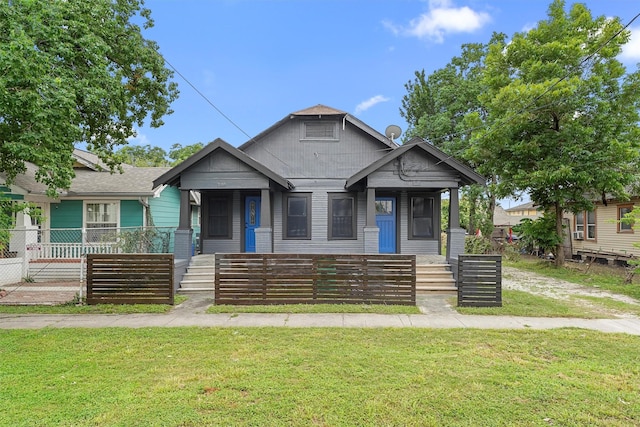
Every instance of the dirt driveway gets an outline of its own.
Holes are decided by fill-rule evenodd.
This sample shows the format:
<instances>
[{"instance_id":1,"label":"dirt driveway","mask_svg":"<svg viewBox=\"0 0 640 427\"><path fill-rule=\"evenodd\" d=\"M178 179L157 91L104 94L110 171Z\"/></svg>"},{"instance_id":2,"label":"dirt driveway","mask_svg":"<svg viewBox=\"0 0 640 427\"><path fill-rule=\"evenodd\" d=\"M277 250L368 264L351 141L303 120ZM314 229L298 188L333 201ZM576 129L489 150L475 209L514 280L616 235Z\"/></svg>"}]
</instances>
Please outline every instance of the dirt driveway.
<instances>
[{"instance_id":1,"label":"dirt driveway","mask_svg":"<svg viewBox=\"0 0 640 427\"><path fill-rule=\"evenodd\" d=\"M533 294L561 300L574 300L585 306L608 312L619 317L636 317L629 314L623 314L602 308L584 299L577 299L574 297L584 297L607 298L626 303L640 306L640 301L624 295L616 294L594 287L583 286L578 284L558 279L542 276L535 273L510 267L503 266L503 288L507 289L524 291Z\"/></svg>"}]
</instances>

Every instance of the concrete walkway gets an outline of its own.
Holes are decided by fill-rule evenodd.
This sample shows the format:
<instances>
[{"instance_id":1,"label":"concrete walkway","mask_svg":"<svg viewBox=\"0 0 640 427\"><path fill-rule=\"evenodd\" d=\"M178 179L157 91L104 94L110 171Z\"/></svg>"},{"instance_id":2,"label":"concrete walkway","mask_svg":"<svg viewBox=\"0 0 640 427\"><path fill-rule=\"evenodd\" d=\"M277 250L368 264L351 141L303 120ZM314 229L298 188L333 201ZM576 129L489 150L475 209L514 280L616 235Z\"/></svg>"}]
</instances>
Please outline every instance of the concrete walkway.
<instances>
[{"instance_id":1,"label":"concrete walkway","mask_svg":"<svg viewBox=\"0 0 640 427\"><path fill-rule=\"evenodd\" d=\"M92 328L115 327L133 328L156 327L288 327L296 328L321 327L377 328L383 327L442 328L513 329L535 329L580 328L612 333L621 333L640 335L640 318L598 319L548 318L497 316L460 315L446 303L447 296L437 295L421 298L419 303L422 313L409 315L363 314L267 314L255 313L221 314L205 314L206 309L213 301L211 297L193 295L185 302L166 314L110 314L106 315L90 314L64 315L12 314L0 314L0 329L36 329L49 327L56 328Z\"/></svg>"}]
</instances>

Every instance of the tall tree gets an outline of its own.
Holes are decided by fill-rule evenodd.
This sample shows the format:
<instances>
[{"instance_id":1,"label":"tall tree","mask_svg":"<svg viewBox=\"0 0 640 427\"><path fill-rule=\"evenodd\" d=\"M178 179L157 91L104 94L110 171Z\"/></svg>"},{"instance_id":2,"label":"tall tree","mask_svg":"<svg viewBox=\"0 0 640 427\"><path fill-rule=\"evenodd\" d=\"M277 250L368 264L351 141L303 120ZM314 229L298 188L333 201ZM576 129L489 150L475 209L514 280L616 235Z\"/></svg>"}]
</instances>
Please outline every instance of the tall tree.
<instances>
[{"instance_id":1,"label":"tall tree","mask_svg":"<svg viewBox=\"0 0 640 427\"><path fill-rule=\"evenodd\" d=\"M491 45L485 61L484 84L487 90L479 97L488 114L482 120L476 116L476 122L488 124L481 130L474 132L472 154L486 170L499 170L498 197L504 197L523 191L529 192L531 199L547 213L554 215L557 235L563 236L562 212L592 209L595 194L626 198L628 186L638 178L639 142L640 72L627 73L625 67L616 59L630 35L623 27L618 18L612 19L603 16L594 18L584 4L573 4L567 12L564 1L556 0L549 6L548 17L527 33L516 33L509 43L499 42ZM556 263L564 262L564 251L560 242L555 251Z\"/></svg>"},{"instance_id":2,"label":"tall tree","mask_svg":"<svg viewBox=\"0 0 640 427\"><path fill-rule=\"evenodd\" d=\"M204 146L204 144L200 142L194 144L188 145L183 147L180 143L176 143L172 145L169 151L169 157L172 161L171 165L174 166L180 163L185 160L192 155L201 150Z\"/></svg>"},{"instance_id":3,"label":"tall tree","mask_svg":"<svg viewBox=\"0 0 640 427\"><path fill-rule=\"evenodd\" d=\"M485 90L483 81L484 61L490 44L504 42L505 34L495 33L489 44L476 43L463 45L460 56L456 56L444 67L427 76L424 70L415 73L415 79L404 85L408 93L403 97L400 113L407 121L409 127L406 132L405 140L418 136L428 141L448 154L464 161L473 167L478 167L478 159L468 155L470 133L464 118L471 113L476 113L479 119L486 115L479 97ZM488 197L483 197L484 188L474 186L465 190L466 196L470 201L467 220L463 221L472 233L480 224L477 218L485 215L477 209L483 207L490 220L483 222L487 227L482 231L486 233L490 231L496 199L489 187ZM491 182L496 173L488 173Z\"/></svg>"},{"instance_id":4,"label":"tall tree","mask_svg":"<svg viewBox=\"0 0 640 427\"><path fill-rule=\"evenodd\" d=\"M113 150L135 134L134 126L142 126L149 115L152 127L162 126L162 117L171 112L170 104L178 95L176 84L171 82L172 72L167 68L155 42L145 39L138 21L146 30L153 25L149 10L144 8L142 0L46 1L13 0L0 3L0 167L9 182L25 170L25 162L31 162L38 167L36 178L47 185L52 196L60 188L68 188L74 175L72 153L75 143L84 142L112 168L117 167L118 161Z\"/></svg>"},{"instance_id":5,"label":"tall tree","mask_svg":"<svg viewBox=\"0 0 640 427\"><path fill-rule=\"evenodd\" d=\"M142 146L136 145L127 145L117 151L118 155L121 156L121 162L138 167L156 167L169 166L170 162L166 158L167 154L164 149L157 147L153 147L149 145Z\"/></svg>"}]
</instances>

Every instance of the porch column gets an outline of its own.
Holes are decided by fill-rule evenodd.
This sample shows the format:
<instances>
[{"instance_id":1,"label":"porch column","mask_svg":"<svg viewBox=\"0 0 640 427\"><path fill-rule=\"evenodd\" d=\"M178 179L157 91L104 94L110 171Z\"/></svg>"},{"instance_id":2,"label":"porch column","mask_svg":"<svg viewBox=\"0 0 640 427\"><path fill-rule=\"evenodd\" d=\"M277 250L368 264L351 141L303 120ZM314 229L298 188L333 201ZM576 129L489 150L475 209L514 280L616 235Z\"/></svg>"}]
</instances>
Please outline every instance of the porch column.
<instances>
[{"instance_id":1,"label":"porch column","mask_svg":"<svg viewBox=\"0 0 640 427\"><path fill-rule=\"evenodd\" d=\"M366 223L364 229L364 253L375 254L379 253L379 229L376 223L376 217L375 204L376 192L375 188L367 188L367 196Z\"/></svg>"},{"instance_id":2,"label":"porch column","mask_svg":"<svg viewBox=\"0 0 640 427\"><path fill-rule=\"evenodd\" d=\"M180 190L180 204L179 223L178 228L175 233L174 254L175 259L183 259L190 260L192 252L192 230L190 226L190 194L189 190Z\"/></svg>"},{"instance_id":3,"label":"porch column","mask_svg":"<svg viewBox=\"0 0 640 427\"><path fill-rule=\"evenodd\" d=\"M261 189L260 220L260 228L255 229L256 245L256 252L261 253L273 253L272 228L271 208L270 189Z\"/></svg>"},{"instance_id":4,"label":"porch column","mask_svg":"<svg viewBox=\"0 0 640 427\"><path fill-rule=\"evenodd\" d=\"M459 201L458 188L450 188L449 191L450 195L449 212L449 221L447 233L447 251L446 258L448 262L452 262L457 261L458 255L463 254L465 250L465 230L460 227L459 215L460 215Z\"/></svg>"}]
</instances>

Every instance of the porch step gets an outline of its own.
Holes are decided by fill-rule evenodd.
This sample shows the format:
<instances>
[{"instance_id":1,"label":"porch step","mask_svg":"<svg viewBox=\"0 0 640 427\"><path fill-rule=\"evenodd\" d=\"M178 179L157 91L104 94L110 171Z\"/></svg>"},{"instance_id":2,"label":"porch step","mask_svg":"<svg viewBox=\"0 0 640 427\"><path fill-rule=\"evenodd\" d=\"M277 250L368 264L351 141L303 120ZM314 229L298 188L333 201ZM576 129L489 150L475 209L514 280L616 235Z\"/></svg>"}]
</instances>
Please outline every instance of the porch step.
<instances>
[{"instance_id":1,"label":"porch step","mask_svg":"<svg viewBox=\"0 0 640 427\"><path fill-rule=\"evenodd\" d=\"M203 293L214 292L215 271L215 255L211 254L212 255L199 255L192 257L186 272L182 279L178 293L183 294Z\"/></svg>"},{"instance_id":2,"label":"porch step","mask_svg":"<svg viewBox=\"0 0 640 427\"><path fill-rule=\"evenodd\" d=\"M430 293L434 292L445 293L457 293L457 288L455 280L448 264L421 264L416 266L416 293Z\"/></svg>"}]
</instances>

